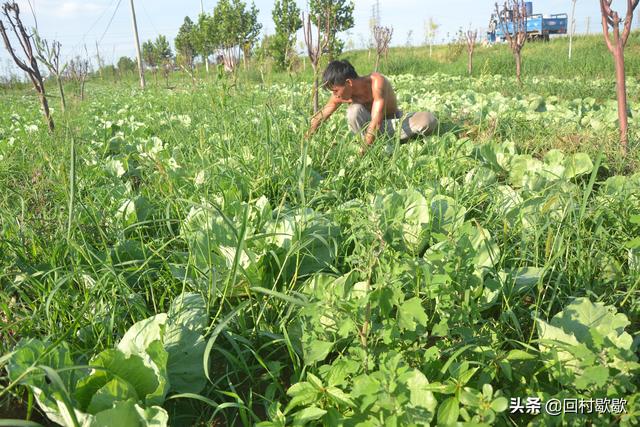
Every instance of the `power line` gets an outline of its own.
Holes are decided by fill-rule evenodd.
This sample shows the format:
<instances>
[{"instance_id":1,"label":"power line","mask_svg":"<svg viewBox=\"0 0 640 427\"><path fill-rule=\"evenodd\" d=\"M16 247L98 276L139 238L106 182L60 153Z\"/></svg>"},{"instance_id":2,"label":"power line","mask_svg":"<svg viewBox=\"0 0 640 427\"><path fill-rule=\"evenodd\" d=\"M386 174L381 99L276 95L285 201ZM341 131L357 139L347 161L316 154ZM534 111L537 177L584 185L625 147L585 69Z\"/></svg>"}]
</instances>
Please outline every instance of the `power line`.
<instances>
[{"instance_id":1,"label":"power line","mask_svg":"<svg viewBox=\"0 0 640 427\"><path fill-rule=\"evenodd\" d=\"M99 41L98 42L99 45L101 43L113 20L118 10L121 3L121 0L118 0L118 2L114 11Z\"/></svg>"},{"instance_id":2,"label":"power line","mask_svg":"<svg viewBox=\"0 0 640 427\"><path fill-rule=\"evenodd\" d=\"M84 39L85 41L87 35L92 31L99 21L103 18L105 14L111 7L115 1L116 0L112 0L110 4L106 7L104 8L102 12L99 16L92 24L89 28L82 36L82 40L84 43Z\"/></svg>"},{"instance_id":3,"label":"power line","mask_svg":"<svg viewBox=\"0 0 640 427\"><path fill-rule=\"evenodd\" d=\"M147 11L145 5L144 7L144 2L139 3L141 4L145 16L151 25L152 27L156 32L157 33L161 33L155 26Z\"/></svg>"}]
</instances>

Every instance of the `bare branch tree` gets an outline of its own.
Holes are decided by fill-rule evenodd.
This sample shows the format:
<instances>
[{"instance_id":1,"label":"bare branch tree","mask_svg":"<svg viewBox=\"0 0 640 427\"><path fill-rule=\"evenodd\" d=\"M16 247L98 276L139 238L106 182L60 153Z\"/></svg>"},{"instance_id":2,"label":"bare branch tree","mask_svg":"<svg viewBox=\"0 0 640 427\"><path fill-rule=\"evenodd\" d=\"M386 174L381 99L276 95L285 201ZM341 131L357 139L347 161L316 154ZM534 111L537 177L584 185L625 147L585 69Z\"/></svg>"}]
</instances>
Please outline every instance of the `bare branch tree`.
<instances>
[{"instance_id":1,"label":"bare branch tree","mask_svg":"<svg viewBox=\"0 0 640 427\"><path fill-rule=\"evenodd\" d=\"M78 56L68 63L67 68L67 73L69 77L74 80L78 83L79 95L81 101L84 100L84 89L86 78L88 74L89 70L89 60Z\"/></svg>"},{"instance_id":2,"label":"bare branch tree","mask_svg":"<svg viewBox=\"0 0 640 427\"><path fill-rule=\"evenodd\" d=\"M468 73L471 77L473 70L473 56L477 38L477 30L468 30L466 34L466 38L468 55Z\"/></svg>"},{"instance_id":3,"label":"bare branch tree","mask_svg":"<svg viewBox=\"0 0 640 427\"><path fill-rule=\"evenodd\" d=\"M45 65L51 74L55 77L57 82L61 100L61 108L64 113L66 108L66 104L62 80L62 74L66 66L65 64L61 69L60 67L60 59L61 43L54 40L50 46L48 40L45 40L40 37L36 30L34 33L34 39L38 60Z\"/></svg>"},{"instance_id":4,"label":"bare branch tree","mask_svg":"<svg viewBox=\"0 0 640 427\"><path fill-rule=\"evenodd\" d=\"M42 76L39 70L36 56L33 51L30 38L21 20L19 7L17 3L13 2L5 2L2 6L2 12L10 27L18 40L23 52L26 57L26 61L18 57L16 51L12 45L2 19L0 19L0 30L5 46L16 65L28 75L39 97L45 119L49 130L53 131L55 126L49 110L48 102Z\"/></svg>"},{"instance_id":5,"label":"bare branch tree","mask_svg":"<svg viewBox=\"0 0 640 427\"><path fill-rule=\"evenodd\" d=\"M310 61L312 66L314 75L313 94L313 109L314 115L319 109L318 95L319 87L318 83L319 79L319 65L322 55L327 49L329 45L331 24L330 8L328 8L323 16L318 15L316 18L317 26L316 41L314 42L312 30L311 17L310 15L305 16L304 12L302 13L303 29L305 43ZM321 26L325 26L325 31L321 33Z\"/></svg>"},{"instance_id":6,"label":"bare branch tree","mask_svg":"<svg viewBox=\"0 0 640 427\"><path fill-rule=\"evenodd\" d=\"M506 38L509 44L514 56L516 64L516 78L521 85L521 51L527 39L527 14L524 0L506 0L501 12L496 2L495 5L496 11L502 31Z\"/></svg>"},{"instance_id":7,"label":"bare branch tree","mask_svg":"<svg viewBox=\"0 0 640 427\"><path fill-rule=\"evenodd\" d=\"M621 147L622 152L625 156L628 151L628 130L627 107L624 55L624 49L630 34L634 10L638 6L639 0L627 0L627 12L624 21L621 21L619 14L611 9L612 0L600 0L602 19L603 33L607 47L613 55L615 64L616 82L618 105L618 113L620 129ZM620 34L620 22L624 22L623 32ZM613 39L610 34L610 29L613 33Z\"/></svg>"},{"instance_id":8,"label":"bare branch tree","mask_svg":"<svg viewBox=\"0 0 640 427\"><path fill-rule=\"evenodd\" d=\"M389 46L393 33L393 28L389 27L375 26L373 30L375 43L376 43L376 56L375 69L376 73L378 70L380 58L383 54L387 60Z\"/></svg>"}]
</instances>

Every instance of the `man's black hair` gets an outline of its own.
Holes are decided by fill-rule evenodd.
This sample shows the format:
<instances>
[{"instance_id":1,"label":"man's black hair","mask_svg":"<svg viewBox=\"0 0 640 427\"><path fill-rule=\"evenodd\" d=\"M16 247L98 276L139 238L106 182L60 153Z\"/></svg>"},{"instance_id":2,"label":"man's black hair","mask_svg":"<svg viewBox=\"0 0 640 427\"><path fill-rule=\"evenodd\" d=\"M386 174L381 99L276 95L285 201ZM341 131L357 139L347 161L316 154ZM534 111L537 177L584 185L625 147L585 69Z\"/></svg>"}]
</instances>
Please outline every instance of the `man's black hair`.
<instances>
[{"instance_id":1,"label":"man's black hair","mask_svg":"<svg viewBox=\"0 0 640 427\"><path fill-rule=\"evenodd\" d=\"M322 87L329 91L334 85L344 85L347 79L355 79L359 77L351 63L346 60L336 60L329 63L323 74L322 80Z\"/></svg>"}]
</instances>

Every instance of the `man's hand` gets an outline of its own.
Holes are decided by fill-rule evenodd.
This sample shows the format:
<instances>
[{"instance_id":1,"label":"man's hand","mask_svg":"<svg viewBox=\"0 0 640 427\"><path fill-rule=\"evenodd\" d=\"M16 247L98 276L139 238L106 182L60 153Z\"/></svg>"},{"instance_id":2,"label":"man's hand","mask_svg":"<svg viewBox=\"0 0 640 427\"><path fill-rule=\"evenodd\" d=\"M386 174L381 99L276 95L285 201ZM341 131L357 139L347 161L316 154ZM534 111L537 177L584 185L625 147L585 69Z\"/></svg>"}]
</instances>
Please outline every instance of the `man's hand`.
<instances>
[{"instance_id":1,"label":"man's hand","mask_svg":"<svg viewBox=\"0 0 640 427\"><path fill-rule=\"evenodd\" d=\"M376 131L374 131L370 129L368 129L365 135L365 144L368 146L372 145L374 143L376 136Z\"/></svg>"},{"instance_id":2,"label":"man's hand","mask_svg":"<svg viewBox=\"0 0 640 427\"><path fill-rule=\"evenodd\" d=\"M376 134L367 130L366 134L365 135L365 144L361 147L360 151L360 155L364 155L364 154L373 144L375 140Z\"/></svg>"},{"instance_id":3,"label":"man's hand","mask_svg":"<svg viewBox=\"0 0 640 427\"><path fill-rule=\"evenodd\" d=\"M314 134L319 126L326 120L336 111L340 104L332 96L326 105L311 118L311 122L310 127L306 134L305 133L305 138L308 139Z\"/></svg>"}]
</instances>

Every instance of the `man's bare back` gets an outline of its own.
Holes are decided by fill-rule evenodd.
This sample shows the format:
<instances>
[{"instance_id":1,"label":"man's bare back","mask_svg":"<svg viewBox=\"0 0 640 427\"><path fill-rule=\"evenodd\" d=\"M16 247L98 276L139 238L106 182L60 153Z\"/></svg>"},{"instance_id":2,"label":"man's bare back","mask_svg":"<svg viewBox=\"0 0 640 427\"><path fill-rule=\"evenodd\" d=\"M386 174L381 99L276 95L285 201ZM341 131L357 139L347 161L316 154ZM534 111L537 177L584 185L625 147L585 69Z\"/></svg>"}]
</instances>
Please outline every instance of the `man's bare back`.
<instances>
[{"instance_id":1,"label":"man's bare back","mask_svg":"<svg viewBox=\"0 0 640 427\"><path fill-rule=\"evenodd\" d=\"M360 93L354 93L349 101L338 98L333 102L342 103L356 103L362 105L371 113L374 100L373 89L374 85L383 87L381 93L384 102L383 115L383 119L392 119L397 117L398 110L397 99L395 93L391 84L385 76L379 73L375 72L369 75L361 77L363 91Z\"/></svg>"},{"instance_id":2,"label":"man's bare back","mask_svg":"<svg viewBox=\"0 0 640 427\"><path fill-rule=\"evenodd\" d=\"M306 137L310 137L324 121L328 119L343 103L351 104L347 112L347 118L352 132L357 133L365 127L364 137L366 145L372 145L379 131L383 130L389 134L396 131L394 121L401 116L396 96L392 86L388 79L380 73L375 72L363 77L358 76L353 67L348 61L332 61L327 67L323 76L323 84L325 88L331 91L331 97L323 108L311 118L311 125ZM413 115L401 124L401 139L408 138L416 134L434 130L437 125L437 121L432 113L420 112Z\"/></svg>"}]
</instances>

